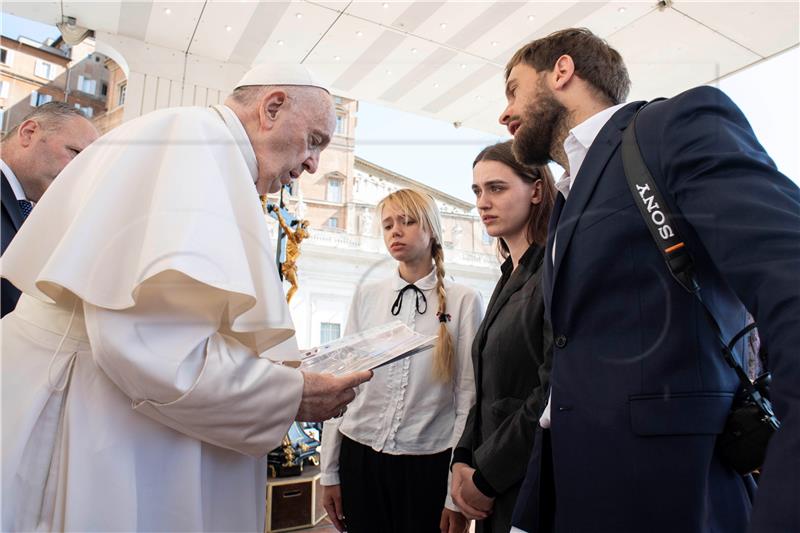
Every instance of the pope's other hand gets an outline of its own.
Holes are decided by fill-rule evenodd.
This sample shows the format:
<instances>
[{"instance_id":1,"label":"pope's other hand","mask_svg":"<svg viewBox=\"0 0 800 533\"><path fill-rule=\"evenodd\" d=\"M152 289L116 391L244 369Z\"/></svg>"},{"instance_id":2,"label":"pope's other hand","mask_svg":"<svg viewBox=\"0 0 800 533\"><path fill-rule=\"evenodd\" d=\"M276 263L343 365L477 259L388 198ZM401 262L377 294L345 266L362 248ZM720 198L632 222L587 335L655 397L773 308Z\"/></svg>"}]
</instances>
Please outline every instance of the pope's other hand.
<instances>
[{"instance_id":1,"label":"pope's other hand","mask_svg":"<svg viewBox=\"0 0 800 533\"><path fill-rule=\"evenodd\" d=\"M336 376L329 374L307 373L303 371L304 381L302 399L295 420L310 422L320 422L343 414L346 407L355 397L355 387L371 379L373 373L369 370L353 373L342 376Z\"/></svg>"}]
</instances>

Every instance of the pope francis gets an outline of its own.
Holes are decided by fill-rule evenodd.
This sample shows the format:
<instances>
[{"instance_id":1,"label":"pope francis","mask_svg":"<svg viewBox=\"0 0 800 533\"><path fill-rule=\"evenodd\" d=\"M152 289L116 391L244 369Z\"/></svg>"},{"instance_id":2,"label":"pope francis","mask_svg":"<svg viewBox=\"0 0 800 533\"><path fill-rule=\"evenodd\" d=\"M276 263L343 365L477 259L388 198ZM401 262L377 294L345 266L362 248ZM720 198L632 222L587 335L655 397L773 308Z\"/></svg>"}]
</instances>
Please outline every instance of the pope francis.
<instances>
[{"instance_id":1,"label":"pope francis","mask_svg":"<svg viewBox=\"0 0 800 533\"><path fill-rule=\"evenodd\" d=\"M273 192L305 171L313 173L336 125L331 95L301 66L264 66L248 71L223 106L159 110L118 127L78 155L55 180L2 257L2 274L24 293L15 311L2 320L2 531L263 531L266 466L262 457L279 443L292 420L323 420L341 413L354 396L354 387L372 376L368 371L343 377L305 373L271 363L257 355L293 335L293 327L273 260L274 253L257 193Z\"/></svg>"}]
</instances>

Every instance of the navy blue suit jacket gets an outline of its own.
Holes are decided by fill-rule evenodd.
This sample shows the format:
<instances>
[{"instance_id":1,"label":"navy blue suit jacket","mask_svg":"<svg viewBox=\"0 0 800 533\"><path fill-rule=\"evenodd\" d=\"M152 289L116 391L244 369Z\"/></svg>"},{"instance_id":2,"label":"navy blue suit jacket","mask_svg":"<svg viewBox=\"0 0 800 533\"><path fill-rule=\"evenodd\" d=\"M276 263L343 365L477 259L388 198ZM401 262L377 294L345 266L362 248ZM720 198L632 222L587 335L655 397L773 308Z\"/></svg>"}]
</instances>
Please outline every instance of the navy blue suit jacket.
<instances>
[{"instance_id":1,"label":"navy blue suit jacket","mask_svg":"<svg viewBox=\"0 0 800 533\"><path fill-rule=\"evenodd\" d=\"M2 247L0 254L4 253L7 247L21 226L24 220L22 212L12 188L3 173L1 177L2 207L2 212L0 215L0 238L2 242ZM0 290L0 316L4 316L15 308L17 302L20 296L20 291L6 279L2 279Z\"/></svg>"},{"instance_id":2,"label":"navy blue suit jacket","mask_svg":"<svg viewBox=\"0 0 800 533\"><path fill-rule=\"evenodd\" d=\"M695 261L702 292L729 337L745 325L745 308L756 317L774 378L772 392L775 410L784 425L770 442L752 517L747 481L721 464L714 450L716 435L721 432L738 382L732 370L723 362L717 342L698 303L671 277L641 217L625 179L621 157L621 134L642 102L632 103L619 110L601 130L586 156L566 202L560 194L551 222L546 257L550 259L556 237L555 264L547 260L544 276L545 305L553 327L554 343L550 437L555 509L543 507L543 464L551 459L535 452L516 509L514 524L528 531L542 531L536 521L551 522L556 532L744 532L752 518L753 532L800 531L800 256L800 189L777 171L739 109L720 90L702 86L645 108L637 121L637 133L644 158L674 211L683 215L677 224Z\"/></svg>"}]
</instances>

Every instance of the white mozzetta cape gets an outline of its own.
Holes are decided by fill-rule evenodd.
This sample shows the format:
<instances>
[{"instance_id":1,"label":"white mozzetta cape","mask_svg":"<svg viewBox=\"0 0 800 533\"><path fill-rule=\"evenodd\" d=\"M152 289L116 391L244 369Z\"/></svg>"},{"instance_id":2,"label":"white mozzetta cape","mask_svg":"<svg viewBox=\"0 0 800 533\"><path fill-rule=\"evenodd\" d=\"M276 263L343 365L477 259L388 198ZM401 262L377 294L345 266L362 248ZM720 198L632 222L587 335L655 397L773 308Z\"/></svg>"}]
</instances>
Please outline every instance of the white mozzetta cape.
<instances>
[{"instance_id":1,"label":"white mozzetta cape","mask_svg":"<svg viewBox=\"0 0 800 533\"><path fill-rule=\"evenodd\" d=\"M85 150L59 175L2 257L2 274L24 292L17 309L2 320L2 530L263 531L266 466L261 457L278 444L297 412L304 382L299 372L273 364L257 355L293 335L293 327L273 260L274 252L254 185L255 158L243 128L229 109L179 108L155 112L118 127Z\"/></svg>"}]
</instances>

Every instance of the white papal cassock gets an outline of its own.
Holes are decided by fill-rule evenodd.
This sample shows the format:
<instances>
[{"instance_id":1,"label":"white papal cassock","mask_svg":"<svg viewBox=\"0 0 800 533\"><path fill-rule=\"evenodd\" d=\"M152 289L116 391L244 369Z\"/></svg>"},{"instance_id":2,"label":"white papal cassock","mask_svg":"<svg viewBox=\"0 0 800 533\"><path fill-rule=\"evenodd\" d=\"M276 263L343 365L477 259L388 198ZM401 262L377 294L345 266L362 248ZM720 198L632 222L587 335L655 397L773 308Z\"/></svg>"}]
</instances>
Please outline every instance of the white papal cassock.
<instances>
[{"instance_id":1,"label":"white papal cassock","mask_svg":"<svg viewBox=\"0 0 800 533\"><path fill-rule=\"evenodd\" d=\"M2 273L24 292L16 311L2 319L2 530L255 531L263 529L266 466L261 457L278 444L298 410L303 386L302 374L256 356L292 335L293 327L273 261L274 252L254 185L256 161L244 129L230 108L220 107L160 110L125 124L98 140L69 164L52 185L2 257Z\"/></svg>"}]
</instances>

